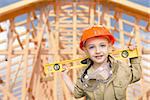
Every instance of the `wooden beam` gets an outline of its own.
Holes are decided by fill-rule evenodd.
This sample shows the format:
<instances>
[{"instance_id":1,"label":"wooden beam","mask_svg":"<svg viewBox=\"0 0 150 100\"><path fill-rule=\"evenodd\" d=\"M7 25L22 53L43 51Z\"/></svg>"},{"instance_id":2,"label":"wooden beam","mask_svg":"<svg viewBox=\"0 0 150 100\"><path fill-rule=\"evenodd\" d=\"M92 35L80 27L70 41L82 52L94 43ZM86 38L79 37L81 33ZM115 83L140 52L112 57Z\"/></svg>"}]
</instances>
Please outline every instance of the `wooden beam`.
<instances>
[{"instance_id":1,"label":"wooden beam","mask_svg":"<svg viewBox=\"0 0 150 100\"><path fill-rule=\"evenodd\" d=\"M114 8L115 7L120 8L126 11L127 12L131 12L138 15L142 17L146 20L149 21L150 15L150 8L146 7L143 6L136 3L130 2L132 1L124 0L123 1L117 0L108 0L108 3L112 4ZM149 3L148 0L147 3Z\"/></svg>"},{"instance_id":2,"label":"wooden beam","mask_svg":"<svg viewBox=\"0 0 150 100\"><path fill-rule=\"evenodd\" d=\"M119 25L120 37L121 48L124 48L125 46L124 36L124 32L122 31L123 29L123 23L121 17L122 17L122 13L120 12L118 12L120 16L119 17L118 21Z\"/></svg>"},{"instance_id":3,"label":"wooden beam","mask_svg":"<svg viewBox=\"0 0 150 100\"><path fill-rule=\"evenodd\" d=\"M94 16L94 4L93 3L89 3L90 8L89 6L89 12L90 13L89 16L90 14L89 18L90 16L89 21L90 19L89 23L91 27L92 26L96 23L93 22L95 21Z\"/></svg>"},{"instance_id":4,"label":"wooden beam","mask_svg":"<svg viewBox=\"0 0 150 100\"><path fill-rule=\"evenodd\" d=\"M11 62L12 50L12 46L14 38L13 39L14 27L14 21L12 18L10 21L11 25L10 26L10 32L11 32L8 37L9 41L8 42L8 60L6 68L6 89L9 93L10 91L10 84L11 70ZM11 99L7 97L7 95L4 95L5 100L6 99Z\"/></svg>"},{"instance_id":5,"label":"wooden beam","mask_svg":"<svg viewBox=\"0 0 150 100\"><path fill-rule=\"evenodd\" d=\"M73 59L75 59L77 55L77 31L76 33L77 25L77 12L76 11L77 7L77 3L74 2L72 5L73 9L73 27L72 25L73 29L73 34L72 32L73 38L72 44L73 46ZM77 72L74 68L73 73L73 81L71 82L75 83L77 78ZM74 61L73 66L77 64L75 63ZM75 99L73 98L72 98L73 100ZM68 96L70 96L69 94ZM70 97L70 99L71 99L71 98Z\"/></svg>"},{"instance_id":6,"label":"wooden beam","mask_svg":"<svg viewBox=\"0 0 150 100\"><path fill-rule=\"evenodd\" d=\"M40 69L41 65L36 65L38 64L38 62L42 59L37 57L40 57L41 53L40 55L41 49L42 41L44 30L46 26L45 24L43 25L42 21L43 23L42 16L43 16L42 13L42 11L40 17L37 30L37 36L38 34L37 38L38 36L37 40L38 38L37 49L35 56L35 58L33 64L33 68L31 77L29 81L29 86L27 87L29 95L29 97L28 95L29 99L31 99L35 96L36 88L36 84L37 80L35 79L37 79L41 76L37 74ZM38 68L36 67L38 66Z\"/></svg>"},{"instance_id":7,"label":"wooden beam","mask_svg":"<svg viewBox=\"0 0 150 100\"><path fill-rule=\"evenodd\" d=\"M10 5L2 8L0 8L0 22L4 21L8 19L13 18L22 14L24 14L31 11L36 9L39 8L43 7L51 3L52 3L53 0L33 0L29 1L23 0L24 1L20 1L16 3Z\"/></svg>"},{"instance_id":8,"label":"wooden beam","mask_svg":"<svg viewBox=\"0 0 150 100\"><path fill-rule=\"evenodd\" d=\"M16 97L11 93L9 92L11 91L7 91L4 87L0 85L0 90L3 94L7 96L13 100L18 100L17 97Z\"/></svg>"},{"instance_id":9,"label":"wooden beam","mask_svg":"<svg viewBox=\"0 0 150 100\"><path fill-rule=\"evenodd\" d=\"M42 55L51 55L55 54L55 53L54 49L53 51L46 48L44 49L42 49L41 52ZM17 55L15 56L19 55L23 55L25 51L26 50L14 50L12 54L13 55ZM27 54L31 55L35 55L37 51L38 50L33 49L29 49L28 51L29 53ZM8 53L8 51L4 50L0 50L0 54L7 55ZM3 61L4 61L4 60L3 59Z\"/></svg>"},{"instance_id":10,"label":"wooden beam","mask_svg":"<svg viewBox=\"0 0 150 100\"><path fill-rule=\"evenodd\" d=\"M23 78L22 91L22 96L21 100L26 100L27 94L27 75L28 71L27 67L28 63L28 55L29 49L28 51L29 47L29 35L30 35L28 31L27 32L26 35L26 46L24 54L24 59L23 57L24 61L23 72ZM31 22L30 17L30 13L28 13L27 22L27 29L28 30L29 30L30 26L30 20Z\"/></svg>"},{"instance_id":11,"label":"wooden beam","mask_svg":"<svg viewBox=\"0 0 150 100\"><path fill-rule=\"evenodd\" d=\"M55 36L55 46L56 44L55 49L56 52L54 56L54 60L59 61L60 61L59 46L59 37L60 33L59 35L60 29L59 31L60 25L59 26L60 22L59 15L60 11L60 5L57 5L57 7L56 5L54 10L56 15L55 20L55 31L56 29ZM60 77L61 79L60 74L61 73L54 73L54 84L53 82L54 86L53 88L54 94L53 92L54 100L60 100L58 99L64 100L64 96L62 92L62 86L61 85L63 84L60 84L60 79L61 81Z\"/></svg>"}]
</instances>

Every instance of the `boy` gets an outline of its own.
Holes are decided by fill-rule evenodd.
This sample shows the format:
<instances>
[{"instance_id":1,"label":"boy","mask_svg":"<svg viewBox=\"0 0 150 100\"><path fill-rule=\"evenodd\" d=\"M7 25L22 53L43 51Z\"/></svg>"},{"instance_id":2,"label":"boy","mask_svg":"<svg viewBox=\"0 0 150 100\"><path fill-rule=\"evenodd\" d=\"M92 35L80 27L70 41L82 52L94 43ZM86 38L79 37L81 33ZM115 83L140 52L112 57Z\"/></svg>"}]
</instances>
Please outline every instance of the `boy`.
<instances>
[{"instance_id":1,"label":"boy","mask_svg":"<svg viewBox=\"0 0 150 100\"><path fill-rule=\"evenodd\" d=\"M83 69L77 79L77 81L73 88L72 82L70 80L67 76L65 72L63 74L64 79L67 85L73 93L74 97L76 98L80 98L86 96L86 100L125 100L126 98L126 90L128 85L137 81L140 80L141 72L140 60L138 57L134 58L130 58L130 60L131 66L128 66L128 64L122 62L114 59L113 57L109 55L109 51L110 51L115 41L115 39L109 32L105 27L101 27L95 26L84 31L81 38L80 47L89 57L89 58L81 62L83 63L87 63L87 67ZM130 46L129 48L130 50L134 50L134 46Z\"/></svg>"}]
</instances>

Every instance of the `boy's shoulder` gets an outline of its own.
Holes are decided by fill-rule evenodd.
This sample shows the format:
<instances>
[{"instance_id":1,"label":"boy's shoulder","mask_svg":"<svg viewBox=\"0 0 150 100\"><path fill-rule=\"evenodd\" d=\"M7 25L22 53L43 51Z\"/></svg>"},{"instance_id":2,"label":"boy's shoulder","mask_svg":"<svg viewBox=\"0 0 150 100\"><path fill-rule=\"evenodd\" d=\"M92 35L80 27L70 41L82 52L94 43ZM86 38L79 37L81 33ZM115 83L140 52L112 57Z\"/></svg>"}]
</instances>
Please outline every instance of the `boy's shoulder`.
<instances>
[{"instance_id":1,"label":"boy's shoulder","mask_svg":"<svg viewBox=\"0 0 150 100\"><path fill-rule=\"evenodd\" d=\"M78 69L77 72L77 77L79 77L80 78L88 67L89 66L85 66L83 67Z\"/></svg>"},{"instance_id":2,"label":"boy's shoulder","mask_svg":"<svg viewBox=\"0 0 150 100\"><path fill-rule=\"evenodd\" d=\"M129 75L131 73L131 69L128 63L124 61L120 60L116 60L116 61L118 65L118 73L123 74L123 73Z\"/></svg>"},{"instance_id":3,"label":"boy's shoulder","mask_svg":"<svg viewBox=\"0 0 150 100\"><path fill-rule=\"evenodd\" d=\"M125 66L123 67L128 66L129 66L128 63L122 60L116 60L117 62L120 66Z\"/></svg>"},{"instance_id":4,"label":"boy's shoulder","mask_svg":"<svg viewBox=\"0 0 150 100\"><path fill-rule=\"evenodd\" d=\"M115 63L116 64L120 67L125 68L123 67L128 67L129 66L128 63L122 60L119 60L115 59L115 57L109 55L109 59L111 63Z\"/></svg>"}]
</instances>

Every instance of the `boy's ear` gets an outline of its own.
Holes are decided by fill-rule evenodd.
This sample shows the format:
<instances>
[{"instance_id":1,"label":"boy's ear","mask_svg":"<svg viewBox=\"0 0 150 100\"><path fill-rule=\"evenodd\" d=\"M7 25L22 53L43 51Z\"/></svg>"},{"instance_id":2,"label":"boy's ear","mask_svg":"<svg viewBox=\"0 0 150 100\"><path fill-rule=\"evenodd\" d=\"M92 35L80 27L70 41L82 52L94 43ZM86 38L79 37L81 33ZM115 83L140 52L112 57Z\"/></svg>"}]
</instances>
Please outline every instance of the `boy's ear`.
<instances>
[{"instance_id":1,"label":"boy's ear","mask_svg":"<svg viewBox=\"0 0 150 100\"><path fill-rule=\"evenodd\" d=\"M83 46L83 50L86 54L87 50L85 47L84 48Z\"/></svg>"},{"instance_id":2,"label":"boy's ear","mask_svg":"<svg viewBox=\"0 0 150 100\"><path fill-rule=\"evenodd\" d=\"M86 55L89 55L87 50L84 46L83 48L83 52L84 51Z\"/></svg>"}]
</instances>

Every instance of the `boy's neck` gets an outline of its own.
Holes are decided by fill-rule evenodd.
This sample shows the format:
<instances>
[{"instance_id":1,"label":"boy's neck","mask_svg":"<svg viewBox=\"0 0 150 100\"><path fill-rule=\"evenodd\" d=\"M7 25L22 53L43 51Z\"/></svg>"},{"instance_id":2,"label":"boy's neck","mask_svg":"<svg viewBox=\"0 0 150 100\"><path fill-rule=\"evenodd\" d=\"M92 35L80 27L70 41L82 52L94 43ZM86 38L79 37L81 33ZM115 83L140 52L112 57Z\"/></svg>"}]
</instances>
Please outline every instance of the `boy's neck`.
<instances>
[{"instance_id":1,"label":"boy's neck","mask_svg":"<svg viewBox=\"0 0 150 100\"><path fill-rule=\"evenodd\" d=\"M102 63L94 63L92 67L95 69L96 69L103 66L104 65L108 63L107 60L107 59Z\"/></svg>"}]
</instances>

